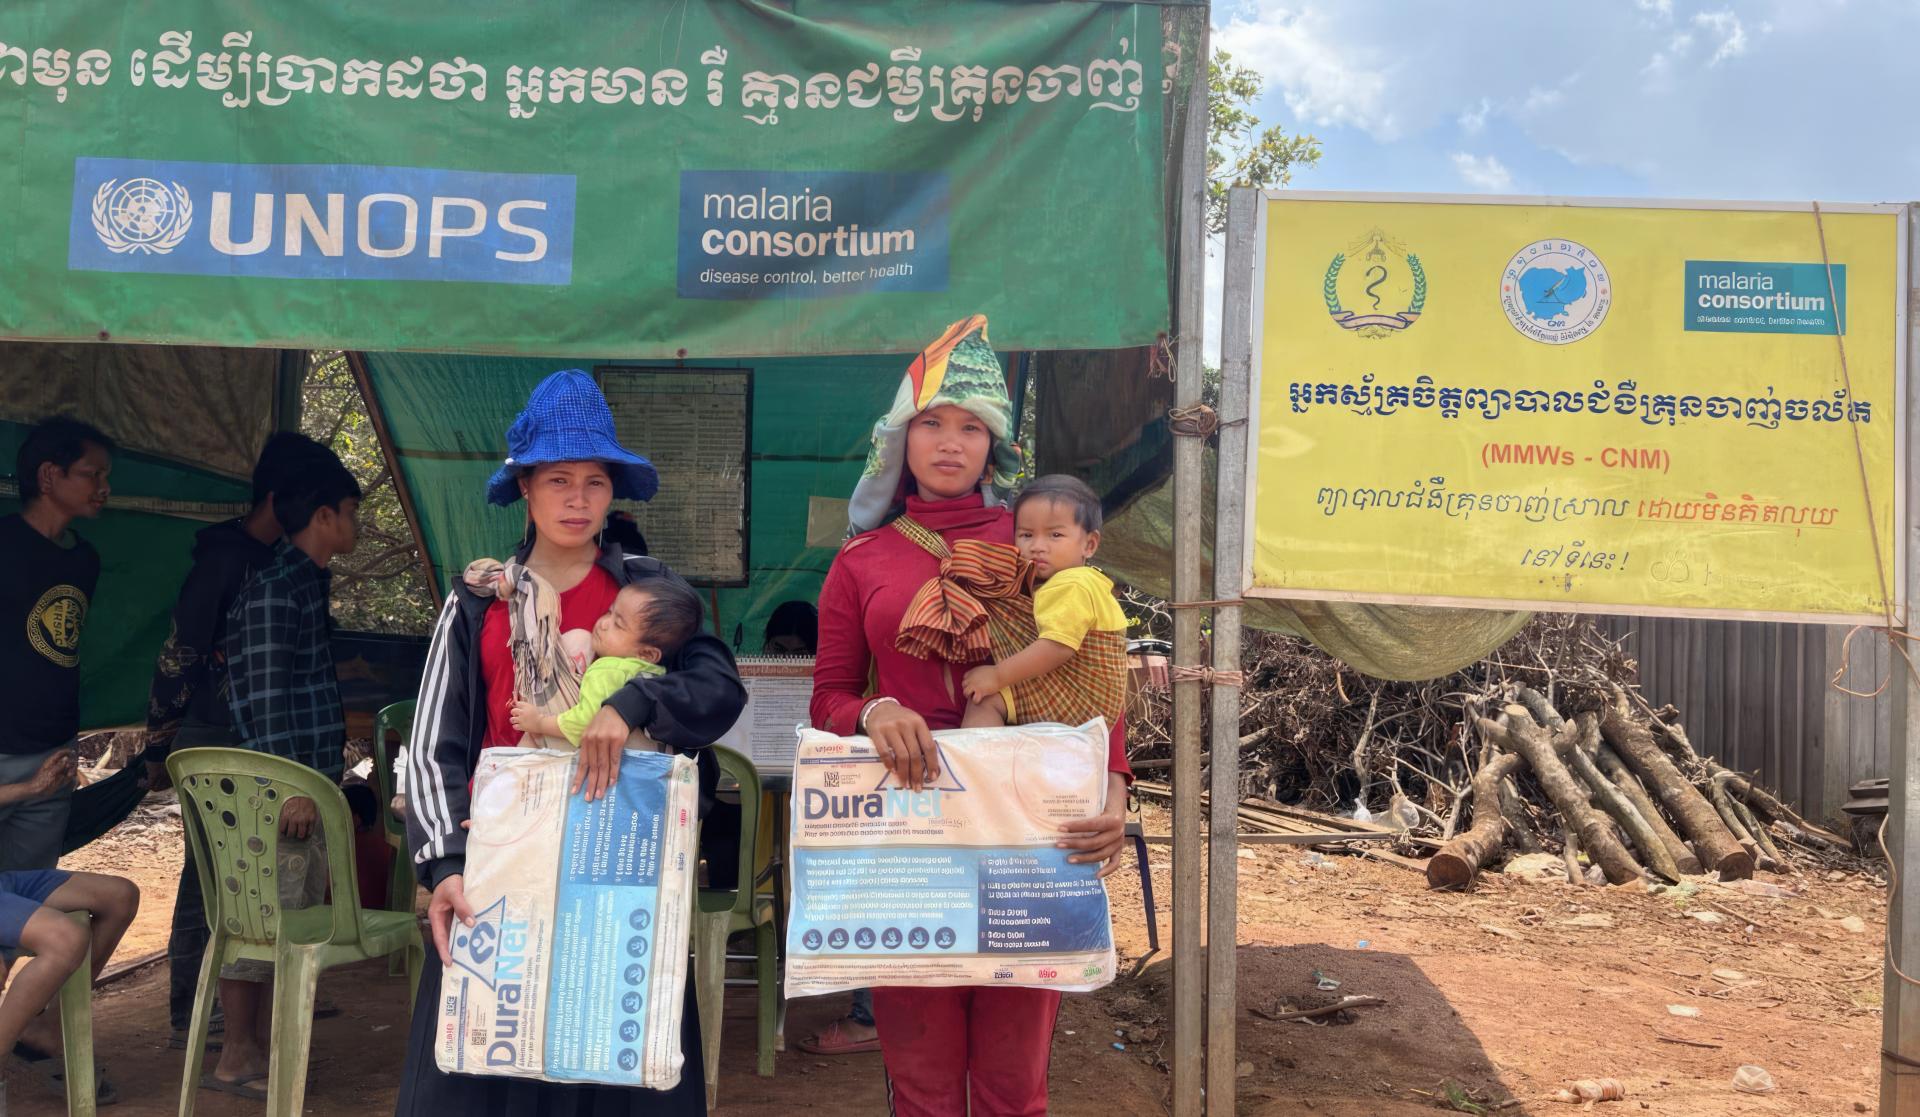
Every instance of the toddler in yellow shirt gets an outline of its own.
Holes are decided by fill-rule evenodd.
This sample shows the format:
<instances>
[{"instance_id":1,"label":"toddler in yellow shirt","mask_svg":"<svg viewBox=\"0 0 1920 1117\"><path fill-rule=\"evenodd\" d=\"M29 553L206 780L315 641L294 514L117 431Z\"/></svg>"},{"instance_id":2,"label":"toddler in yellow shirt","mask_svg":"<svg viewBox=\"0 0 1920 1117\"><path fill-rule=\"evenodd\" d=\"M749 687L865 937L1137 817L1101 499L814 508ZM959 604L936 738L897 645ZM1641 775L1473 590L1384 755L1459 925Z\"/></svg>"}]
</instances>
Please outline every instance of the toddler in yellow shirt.
<instances>
[{"instance_id":1,"label":"toddler in yellow shirt","mask_svg":"<svg viewBox=\"0 0 1920 1117\"><path fill-rule=\"evenodd\" d=\"M1069 475L1046 475L1030 483L1015 503L1015 546L1035 568L1034 617L1039 636L1030 645L994 664L973 668L962 680L969 702L962 727L1045 721L1078 725L1100 715L1113 727L1124 713L1127 681L1126 638L1128 620L1114 596L1113 580L1086 564L1098 551L1102 524L1101 502L1089 485Z\"/></svg>"}]
</instances>

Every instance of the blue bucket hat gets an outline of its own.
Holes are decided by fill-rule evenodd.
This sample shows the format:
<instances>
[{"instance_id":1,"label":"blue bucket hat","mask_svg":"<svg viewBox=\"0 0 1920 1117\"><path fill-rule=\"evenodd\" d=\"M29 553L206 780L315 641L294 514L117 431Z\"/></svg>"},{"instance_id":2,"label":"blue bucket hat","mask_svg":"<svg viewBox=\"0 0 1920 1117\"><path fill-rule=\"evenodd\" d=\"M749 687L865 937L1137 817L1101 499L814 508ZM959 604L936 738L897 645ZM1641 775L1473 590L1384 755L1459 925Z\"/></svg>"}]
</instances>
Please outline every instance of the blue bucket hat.
<instances>
[{"instance_id":1,"label":"blue bucket hat","mask_svg":"<svg viewBox=\"0 0 1920 1117\"><path fill-rule=\"evenodd\" d=\"M532 466L558 462L593 461L607 465L616 499L649 501L659 489L658 473L648 460L619 446L612 413L593 377L579 369L554 372L535 387L526 407L507 431L508 457L488 483L488 501L506 507L522 498L518 477Z\"/></svg>"}]
</instances>

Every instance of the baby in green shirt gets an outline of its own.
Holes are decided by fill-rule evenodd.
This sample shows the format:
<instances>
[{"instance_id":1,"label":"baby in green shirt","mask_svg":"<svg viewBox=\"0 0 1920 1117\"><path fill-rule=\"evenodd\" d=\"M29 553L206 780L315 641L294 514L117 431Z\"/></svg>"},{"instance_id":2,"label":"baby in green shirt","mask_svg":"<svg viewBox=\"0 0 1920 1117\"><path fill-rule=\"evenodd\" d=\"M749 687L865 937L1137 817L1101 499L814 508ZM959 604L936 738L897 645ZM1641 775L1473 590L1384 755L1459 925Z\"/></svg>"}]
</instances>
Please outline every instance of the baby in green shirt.
<instances>
[{"instance_id":1,"label":"baby in green shirt","mask_svg":"<svg viewBox=\"0 0 1920 1117\"><path fill-rule=\"evenodd\" d=\"M606 700L637 675L662 675L661 661L676 650L698 630L701 613L699 599L689 587L665 579L623 586L608 611L595 623L589 639L593 657L581 677L579 702L558 716L543 714L539 706L522 699L511 707L512 724L526 734L564 738L577 749L586 728ZM570 645L575 632L562 633L562 641Z\"/></svg>"}]
</instances>

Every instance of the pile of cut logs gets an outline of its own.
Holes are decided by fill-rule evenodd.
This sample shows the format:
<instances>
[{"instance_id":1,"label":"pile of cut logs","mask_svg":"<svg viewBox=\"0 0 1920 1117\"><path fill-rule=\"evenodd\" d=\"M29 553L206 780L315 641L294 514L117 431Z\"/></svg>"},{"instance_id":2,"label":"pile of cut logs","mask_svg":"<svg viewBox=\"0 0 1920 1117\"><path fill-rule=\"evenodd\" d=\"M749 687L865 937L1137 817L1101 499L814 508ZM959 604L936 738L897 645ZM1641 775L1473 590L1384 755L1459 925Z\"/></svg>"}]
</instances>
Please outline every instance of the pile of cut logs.
<instances>
[{"instance_id":1,"label":"pile of cut logs","mask_svg":"<svg viewBox=\"0 0 1920 1117\"><path fill-rule=\"evenodd\" d=\"M1566 719L1539 691L1520 686L1497 716L1474 719L1487 751L1471 782L1472 825L1446 842L1426 865L1430 887L1463 888L1512 841L1517 849L1539 848L1527 805L1516 789L1515 776L1530 775L1558 818L1560 844L1575 880L1582 875L1577 862L1582 851L1611 884L1646 878L1678 882L1682 876L1712 871L1725 881L1751 877L1756 867L1772 870L1786 867L1782 843L1835 853L1847 849L1842 839L1814 825L1743 776L1697 754L1680 723L1636 711L1625 690L1616 685L1603 706Z\"/></svg>"},{"instance_id":2,"label":"pile of cut logs","mask_svg":"<svg viewBox=\"0 0 1920 1117\"><path fill-rule=\"evenodd\" d=\"M1744 774L1731 771L1695 750L1674 708L1654 709L1637 690L1637 666L1619 642L1579 616L1542 615L1488 659L1441 679L1398 683L1365 677L1303 641L1271 634L1250 634L1244 650L1239 759L1243 793L1242 830L1265 832L1277 811L1334 830L1386 830L1400 834L1395 863L1423 865L1432 888L1462 888L1513 853L1560 853L1575 880L1669 880L1704 872L1735 880L1803 858L1825 860L1853 855L1849 842L1809 822ZM1155 794L1148 782L1170 767L1170 699L1163 687L1141 687L1130 711L1129 742L1144 794Z\"/></svg>"}]
</instances>

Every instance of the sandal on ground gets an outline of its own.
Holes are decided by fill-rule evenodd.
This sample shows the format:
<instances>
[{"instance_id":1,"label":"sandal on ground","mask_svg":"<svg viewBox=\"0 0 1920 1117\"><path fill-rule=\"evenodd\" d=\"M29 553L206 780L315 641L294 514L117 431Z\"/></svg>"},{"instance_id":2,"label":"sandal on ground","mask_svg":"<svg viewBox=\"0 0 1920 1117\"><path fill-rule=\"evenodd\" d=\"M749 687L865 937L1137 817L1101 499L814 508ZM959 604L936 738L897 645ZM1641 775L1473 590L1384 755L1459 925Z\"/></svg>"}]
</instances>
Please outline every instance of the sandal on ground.
<instances>
[{"instance_id":1,"label":"sandal on ground","mask_svg":"<svg viewBox=\"0 0 1920 1117\"><path fill-rule=\"evenodd\" d=\"M206 1051L215 1052L222 1050L225 1025L224 1007L216 1001L210 1018ZM167 1045L172 1049L185 1050L190 1028L173 1028Z\"/></svg>"},{"instance_id":2,"label":"sandal on ground","mask_svg":"<svg viewBox=\"0 0 1920 1117\"><path fill-rule=\"evenodd\" d=\"M38 1075L47 1085L62 1096L66 1094L65 1063L63 1056L42 1050L24 1041L18 1041L13 1047L12 1054L16 1060ZM97 1106L115 1105L119 1100L117 1090L107 1075L104 1063L95 1060L95 1097Z\"/></svg>"},{"instance_id":3,"label":"sandal on ground","mask_svg":"<svg viewBox=\"0 0 1920 1117\"><path fill-rule=\"evenodd\" d=\"M796 1043L800 1051L816 1055L847 1055L881 1051L881 1044L878 1038L862 1041L853 1041L844 1033L842 1020L835 1020L814 1036Z\"/></svg>"},{"instance_id":4,"label":"sandal on ground","mask_svg":"<svg viewBox=\"0 0 1920 1117\"><path fill-rule=\"evenodd\" d=\"M229 1081L218 1078L214 1073L208 1072L201 1076L199 1082L200 1088L227 1093L240 1097L263 1102L267 1100L268 1095L265 1089L250 1084L267 1080L269 1075L264 1072L250 1074L234 1081Z\"/></svg>"}]
</instances>

